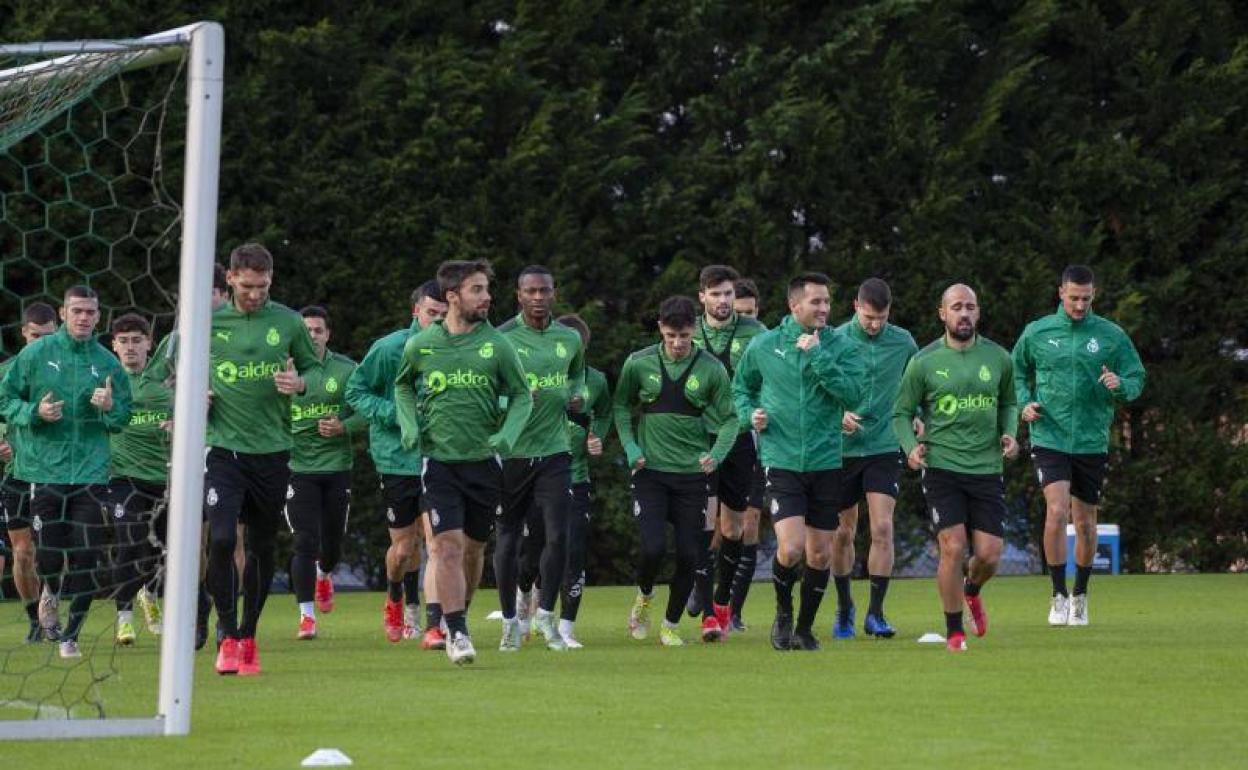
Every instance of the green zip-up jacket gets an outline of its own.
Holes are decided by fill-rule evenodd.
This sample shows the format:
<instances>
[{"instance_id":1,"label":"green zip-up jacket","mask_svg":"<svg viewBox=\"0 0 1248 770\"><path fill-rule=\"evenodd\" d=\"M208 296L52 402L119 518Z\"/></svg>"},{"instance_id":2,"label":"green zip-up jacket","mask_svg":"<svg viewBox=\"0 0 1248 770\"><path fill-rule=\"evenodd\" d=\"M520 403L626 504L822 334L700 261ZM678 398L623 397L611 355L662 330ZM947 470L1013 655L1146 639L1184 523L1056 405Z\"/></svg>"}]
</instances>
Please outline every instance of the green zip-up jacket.
<instances>
[{"instance_id":1,"label":"green zip-up jacket","mask_svg":"<svg viewBox=\"0 0 1248 770\"><path fill-rule=\"evenodd\" d=\"M518 356L533 398L533 409L522 433L506 458L538 458L569 451L568 434L563 428L571 395L583 388L585 376L584 351L579 333L573 329L551 320L545 329L537 329L527 325L520 314L498 328L499 332L508 339Z\"/></svg>"},{"instance_id":2,"label":"green zip-up jacket","mask_svg":"<svg viewBox=\"0 0 1248 770\"><path fill-rule=\"evenodd\" d=\"M623 366L613 399L615 427L625 450L629 467L633 467L639 457L645 457L645 468L672 473L703 473L699 460L708 453L719 466L731 449L738 431L731 400L731 383L722 364L711 355L694 347L691 355L679 361L668 359L660 343L632 353ZM687 413L671 411L651 411L661 395L664 371L669 381L679 381L687 372L682 393ZM633 409L639 409L642 413L635 433L633 427ZM712 446L707 433L708 426L713 429L715 440Z\"/></svg>"},{"instance_id":3,"label":"green zip-up jacket","mask_svg":"<svg viewBox=\"0 0 1248 770\"><path fill-rule=\"evenodd\" d=\"M514 347L487 320L478 324L472 331L456 335L448 334L443 321L437 321L408 339L395 382L395 403L404 449L420 448L424 455L441 462L471 462L511 453L534 406L527 381Z\"/></svg>"},{"instance_id":4,"label":"green zip-up jacket","mask_svg":"<svg viewBox=\"0 0 1248 770\"><path fill-rule=\"evenodd\" d=\"M162 383L144 376L144 372L127 373L132 395L132 405L129 421L121 431L110 435L112 477L133 479L158 484L167 484L168 480L171 445L170 434L160 425L172 419L173 392Z\"/></svg>"},{"instance_id":5,"label":"green zip-up jacket","mask_svg":"<svg viewBox=\"0 0 1248 770\"><path fill-rule=\"evenodd\" d=\"M291 399L291 420L293 439L290 467L294 473L329 473L351 470L353 463L352 435L361 432L369 423L361 416L355 415L345 401L346 386L356 367L356 363L347 357L328 350L322 361L322 376L309 381L305 392ZM337 415L347 431L340 436L326 437L319 435L318 420Z\"/></svg>"},{"instance_id":6,"label":"green zip-up jacket","mask_svg":"<svg viewBox=\"0 0 1248 770\"><path fill-rule=\"evenodd\" d=\"M1029 323L1012 351L1014 387L1020 408L1033 401L1041 404L1040 418L1029 425L1032 445L1072 454L1105 453L1108 449L1110 428L1116 408L1137 398L1145 385L1145 369L1128 335L1116 324L1091 312L1081 321L1072 320L1060 305L1056 312ZM1113 392L1099 382L1104 366L1120 378L1120 387Z\"/></svg>"},{"instance_id":7,"label":"green zip-up jacket","mask_svg":"<svg viewBox=\"0 0 1248 770\"><path fill-rule=\"evenodd\" d=\"M274 375L286 367L288 357L311 389L312 378L321 376L322 366L301 316L286 306L269 301L254 313L243 315L232 302L213 312L210 351L210 388L214 393L208 417L207 444L212 447L253 454L289 451L292 446L290 397L279 393L274 384Z\"/></svg>"},{"instance_id":8,"label":"green zip-up jacket","mask_svg":"<svg viewBox=\"0 0 1248 770\"><path fill-rule=\"evenodd\" d=\"M848 337L861 346L863 359L862 376L863 397L857 408L848 409L861 417L861 427L853 433L843 436L843 456L848 457L864 457L898 451L899 444L892 427L893 410L903 373L910 358L919 350L910 332L900 327L886 323L875 336L867 334L855 316L837 328L837 333Z\"/></svg>"},{"instance_id":9,"label":"green zip-up jacket","mask_svg":"<svg viewBox=\"0 0 1248 770\"><path fill-rule=\"evenodd\" d=\"M767 426L759 435L759 455L762 466L798 472L829 470L843 467L841 422L844 411L862 401L861 349L852 340L828 327L818 330L820 344L808 352L799 350L795 342L805 331L790 314L779 326L756 337L743 356L733 381L736 410L741 426L749 427L754 409L763 408L768 416Z\"/></svg>"},{"instance_id":10,"label":"green zip-up jacket","mask_svg":"<svg viewBox=\"0 0 1248 770\"><path fill-rule=\"evenodd\" d=\"M753 318L739 315L734 311L728 322L723 327L715 327L707 323L705 315L699 317L699 327L693 338L693 343L712 355L724 365L731 380L742 356L753 338L767 330L765 325ZM742 427L739 432L747 432L749 428Z\"/></svg>"},{"instance_id":11,"label":"green zip-up jacket","mask_svg":"<svg viewBox=\"0 0 1248 770\"><path fill-rule=\"evenodd\" d=\"M419 476L421 472L421 455L417 452L403 448L394 399L395 382L403 355L403 349L409 338L420 331L419 323L414 320L408 328L397 330L374 342L360 364L347 381L346 402L355 413L369 422L369 452L378 474L410 476Z\"/></svg>"},{"instance_id":12,"label":"green zip-up jacket","mask_svg":"<svg viewBox=\"0 0 1248 770\"><path fill-rule=\"evenodd\" d=\"M6 420L5 422L0 415L0 441L7 441L16 456L17 446L20 441L19 432L15 425L11 430ZM0 363L0 382L16 360L16 355ZM10 471L11 461L0 462L0 476L8 477Z\"/></svg>"},{"instance_id":13,"label":"green zip-up jacket","mask_svg":"<svg viewBox=\"0 0 1248 770\"><path fill-rule=\"evenodd\" d=\"M583 404L581 412L567 414L568 439L571 449L571 483L586 483L590 482L589 467L589 458L586 442L590 431L605 442L613 419L611 397L607 380L602 372L592 367L585 366L585 380L580 393Z\"/></svg>"},{"instance_id":14,"label":"green zip-up jacket","mask_svg":"<svg viewBox=\"0 0 1248 770\"><path fill-rule=\"evenodd\" d=\"M109 434L120 431L130 419L131 403L130 380L116 357L99 343L94 335L86 340L74 340L63 326L56 333L43 337L24 348L0 383L0 412L9 424L20 428L22 437L16 453L12 471L13 477L24 482L56 484L88 484L107 483L110 477ZM62 418L55 422L45 422L38 414L38 404L48 392L63 403ZM89 403L94 391L111 377L114 407L103 414Z\"/></svg>"},{"instance_id":15,"label":"green zip-up jacket","mask_svg":"<svg viewBox=\"0 0 1248 770\"><path fill-rule=\"evenodd\" d=\"M962 351L949 347L944 336L928 345L912 358L904 373L893 415L893 428L904 452L908 454L919 443L911 420L922 410L925 432L922 442L927 445L926 462L929 467L970 474L1000 474L1002 470L1001 435L1016 435L1018 411L1013 385L1012 364L1008 351L988 339L977 334L971 345Z\"/></svg>"}]
</instances>

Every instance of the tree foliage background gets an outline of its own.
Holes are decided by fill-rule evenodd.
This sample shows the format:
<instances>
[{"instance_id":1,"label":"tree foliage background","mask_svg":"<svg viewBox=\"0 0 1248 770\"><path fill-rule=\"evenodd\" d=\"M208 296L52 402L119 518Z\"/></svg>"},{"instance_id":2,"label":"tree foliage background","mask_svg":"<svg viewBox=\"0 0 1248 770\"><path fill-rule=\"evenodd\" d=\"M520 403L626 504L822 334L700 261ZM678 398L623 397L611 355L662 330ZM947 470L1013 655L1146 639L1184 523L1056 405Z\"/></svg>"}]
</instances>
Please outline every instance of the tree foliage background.
<instances>
[{"instance_id":1,"label":"tree foliage background","mask_svg":"<svg viewBox=\"0 0 1248 770\"><path fill-rule=\"evenodd\" d=\"M852 289L866 276L883 276L895 290L893 318L924 342L938 335L937 296L950 281L966 281L980 291L985 334L1010 347L1028 320L1053 310L1058 272L1068 262L1090 263L1098 274L1097 309L1131 333L1149 370L1148 388L1117 422L1102 520L1121 523L1128 568L1244 569L1248 553L1247 224L1248 7L1231 0L994 0L817 2L716 0L513 2L286 2L247 0L204 2L13 0L0 7L0 28L10 41L139 35L207 18L225 24L227 73L219 238L221 255L245 239L265 242L278 259L274 297L292 306L326 303L334 317L334 348L359 359L373 339L407 322L407 294L446 258L488 257L499 274L494 321L516 311L510 280L525 263L545 263L558 274L561 310L581 312L595 332L589 360L613 377L628 352L652 339L652 310L664 295L694 292L700 266L728 262L761 283L766 321L781 316L783 279L802 268L826 271L837 281L836 301L847 316ZM595 468L600 489L590 568L597 582L628 580L634 540L618 446ZM353 549L376 572L384 538L370 462L357 465ZM1026 461L1009 468L1011 497L1031 514L1021 539L1036 542L1044 507ZM918 496L907 488L898 529L922 532Z\"/></svg>"}]
</instances>

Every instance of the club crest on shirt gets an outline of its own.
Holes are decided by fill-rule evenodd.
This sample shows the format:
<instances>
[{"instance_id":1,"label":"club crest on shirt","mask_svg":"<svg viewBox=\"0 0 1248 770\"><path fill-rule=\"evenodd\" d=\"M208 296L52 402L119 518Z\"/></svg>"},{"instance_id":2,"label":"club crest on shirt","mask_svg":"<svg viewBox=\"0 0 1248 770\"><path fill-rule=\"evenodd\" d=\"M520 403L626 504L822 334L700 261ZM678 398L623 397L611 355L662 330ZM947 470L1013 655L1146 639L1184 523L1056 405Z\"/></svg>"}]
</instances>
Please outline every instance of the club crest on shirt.
<instances>
[{"instance_id":1,"label":"club crest on shirt","mask_svg":"<svg viewBox=\"0 0 1248 770\"><path fill-rule=\"evenodd\" d=\"M278 331L275 327L270 327L265 338L267 344L275 347L279 345L282 340Z\"/></svg>"},{"instance_id":2,"label":"club crest on shirt","mask_svg":"<svg viewBox=\"0 0 1248 770\"><path fill-rule=\"evenodd\" d=\"M568 354L567 350L565 346L562 342L556 342L555 353L558 358L562 359L566 358Z\"/></svg>"},{"instance_id":3,"label":"club crest on shirt","mask_svg":"<svg viewBox=\"0 0 1248 770\"><path fill-rule=\"evenodd\" d=\"M700 387L700 382L696 375L690 375L686 384L686 389L691 392L696 392Z\"/></svg>"},{"instance_id":4,"label":"club crest on shirt","mask_svg":"<svg viewBox=\"0 0 1248 770\"><path fill-rule=\"evenodd\" d=\"M1097 353L1100 348L1098 340L1094 337L1090 338L1086 345L1087 352L1092 353Z\"/></svg>"},{"instance_id":5,"label":"club crest on shirt","mask_svg":"<svg viewBox=\"0 0 1248 770\"><path fill-rule=\"evenodd\" d=\"M327 380L325 384L325 389L327 393L335 393L338 389L339 385L335 377L330 376Z\"/></svg>"},{"instance_id":6,"label":"club crest on shirt","mask_svg":"<svg viewBox=\"0 0 1248 770\"><path fill-rule=\"evenodd\" d=\"M981 365L978 374L979 379L984 382L987 382L991 380L992 376L991 372L986 365Z\"/></svg>"},{"instance_id":7,"label":"club crest on shirt","mask_svg":"<svg viewBox=\"0 0 1248 770\"><path fill-rule=\"evenodd\" d=\"M481 358L486 359L492 358L494 354L494 347L492 342L486 342L478 348L478 353Z\"/></svg>"}]
</instances>

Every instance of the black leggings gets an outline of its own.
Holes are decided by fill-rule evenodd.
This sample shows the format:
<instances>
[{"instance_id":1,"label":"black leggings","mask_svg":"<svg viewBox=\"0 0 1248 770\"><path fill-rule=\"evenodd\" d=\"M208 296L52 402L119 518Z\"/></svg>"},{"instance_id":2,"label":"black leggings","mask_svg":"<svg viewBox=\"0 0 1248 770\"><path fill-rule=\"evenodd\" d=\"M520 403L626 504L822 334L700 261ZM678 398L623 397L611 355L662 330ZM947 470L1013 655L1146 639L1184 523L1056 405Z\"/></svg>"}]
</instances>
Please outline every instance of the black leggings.
<instances>
[{"instance_id":1,"label":"black leggings","mask_svg":"<svg viewBox=\"0 0 1248 770\"><path fill-rule=\"evenodd\" d=\"M639 528L640 542L640 556L637 581L642 593L651 594L666 551L666 526L669 522L674 528L676 559L665 616L668 622L674 624L678 622L693 585L694 571L698 562L708 494L707 477L703 474L673 473L643 469L634 473L631 484L634 504L633 512Z\"/></svg>"},{"instance_id":2,"label":"black leggings","mask_svg":"<svg viewBox=\"0 0 1248 770\"><path fill-rule=\"evenodd\" d=\"M294 545L290 568L293 586L297 602L311 602L314 598L317 563L324 573L331 573L339 561L349 514L350 494L350 471L324 473L292 474L285 510L285 518L294 538Z\"/></svg>"},{"instance_id":3,"label":"black leggings","mask_svg":"<svg viewBox=\"0 0 1248 770\"><path fill-rule=\"evenodd\" d=\"M591 526L591 509L592 493L590 483L575 483L571 489L572 494L569 514L567 518L567 557L561 594L561 620L576 621L586 580L585 568L589 533Z\"/></svg>"},{"instance_id":4,"label":"black leggings","mask_svg":"<svg viewBox=\"0 0 1248 770\"><path fill-rule=\"evenodd\" d=\"M111 575L97 573L98 556L106 546L109 525L104 518L104 511L109 499L109 489L102 485L32 484L30 504L30 515L39 522L39 541L36 558L40 577L54 594L70 599L69 621L63 639L75 640L90 608L93 595L111 580Z\"/></svg>"},{"instance_id":5,"label":"black leggings","mask_svg":"<svg viewBox=\"0 0 1248 770\"><path fill-rule=\"evenodd\" d=\"M289 479L288 452L264 454L246 454L214 447L207 453L205 491L206 513L210 532L207 582L225 636L233 638L250 638L255 636L258 620L268 596L274 572L276 535ZM244 604L243 621L238 623L236 604L238 577L233 558L237 538L236 525L241 522L246 525L247 555L242 583Z\"/></svg>"},{"instance_id":6,"label":"black leggings","mask_svg":"<svg viewBox=\"0 0 1248 770\"><path fill-rule=\"evenodd\" d=\"M141 587L148 584L157 592L165 550L167 522L166 511L166 486L162 484L125 478L112 481L113 528L115 540L115 580L118 586L115 597L117 610L132 610L134 599Z\"/></svg>"},{"instance_id":7,"label":"black leggings","mask_svg":"<svg viewBox=\"0 0 1248 770\"><path fill-rule=\"evenodd\" d=\"M544 535L540 561L541 591L539 606L546 611L553 610L559 595L566 560L565 543L570 481L570 457L566 452L542 458L516 458L505 461L503 474L504 504L498 527L498 539L494 556L494 564L502 612L505 618L514 618L516 614L515 597L518 581L518 554L527 516L531 507L536 507L541 513Z\"/></svg>"}]
</instances>

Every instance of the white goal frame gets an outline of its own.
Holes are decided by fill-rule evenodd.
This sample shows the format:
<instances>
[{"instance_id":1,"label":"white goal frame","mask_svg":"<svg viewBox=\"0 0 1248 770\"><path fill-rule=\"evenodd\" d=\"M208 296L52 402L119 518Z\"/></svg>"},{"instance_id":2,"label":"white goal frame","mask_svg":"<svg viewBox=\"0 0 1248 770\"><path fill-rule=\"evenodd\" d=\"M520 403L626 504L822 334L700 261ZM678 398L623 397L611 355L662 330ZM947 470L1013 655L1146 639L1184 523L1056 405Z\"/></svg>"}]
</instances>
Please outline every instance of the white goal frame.
<instances>
[{"instance_id":1,"label":"white goal frame","mask_svg":"<svg viewBox=\"0 0 1248 770\"><path fill-rule=\"evenodd\" d=\"M186 139L177 324L178 334L175 402L178 407L172 441L164 622L160 653L159 694L156 712L153 718L0 720L0 739L89 738L144 735L186 735L190 731L197 596L201 550L201 526L211 298L216 239L220 145L223 87L224 31L219 23L202 22L132 40L98 40L0 45L0 55L59 55L63 57L0 71L0 83L16 77L29 78L44 69L53 70L80 54L114 55L128 51L135 52L122 71L166 63L188 54Z\"/></svg>"}]
</instances>

